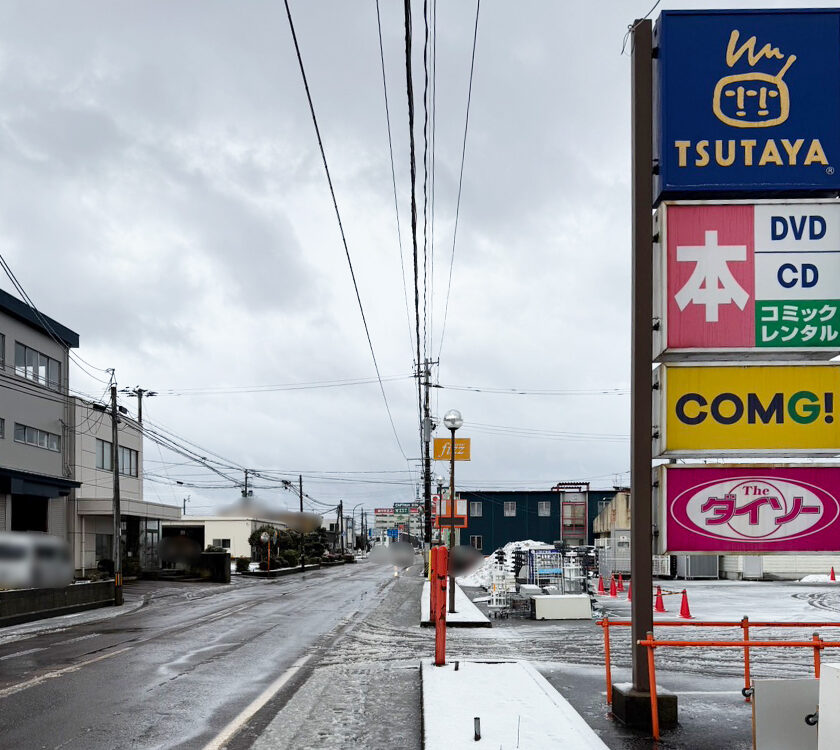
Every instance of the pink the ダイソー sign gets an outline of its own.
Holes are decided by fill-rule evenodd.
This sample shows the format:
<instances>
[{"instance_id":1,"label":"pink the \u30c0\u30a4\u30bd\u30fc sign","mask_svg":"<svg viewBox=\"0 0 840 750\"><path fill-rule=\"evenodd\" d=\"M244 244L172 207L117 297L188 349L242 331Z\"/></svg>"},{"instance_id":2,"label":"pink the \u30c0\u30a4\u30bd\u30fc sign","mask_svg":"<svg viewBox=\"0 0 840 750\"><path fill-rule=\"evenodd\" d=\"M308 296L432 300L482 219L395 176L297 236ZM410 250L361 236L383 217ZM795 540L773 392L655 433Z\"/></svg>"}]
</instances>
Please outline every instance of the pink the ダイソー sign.
<instances>
[{"instance_id":1,"label":"pink the \u30c0\u30a4\u30bd\u30fc sign","mask_svg":"<svg viewBox=\"0 0 840 750\"><path fill-rule=\"evenodd\" d=\"M840 467L825 466L771 467L737 466L660 466L660 529L664 533L663 552L736 554L773 553L840 552Z\"/></svg>"}]
</instances>

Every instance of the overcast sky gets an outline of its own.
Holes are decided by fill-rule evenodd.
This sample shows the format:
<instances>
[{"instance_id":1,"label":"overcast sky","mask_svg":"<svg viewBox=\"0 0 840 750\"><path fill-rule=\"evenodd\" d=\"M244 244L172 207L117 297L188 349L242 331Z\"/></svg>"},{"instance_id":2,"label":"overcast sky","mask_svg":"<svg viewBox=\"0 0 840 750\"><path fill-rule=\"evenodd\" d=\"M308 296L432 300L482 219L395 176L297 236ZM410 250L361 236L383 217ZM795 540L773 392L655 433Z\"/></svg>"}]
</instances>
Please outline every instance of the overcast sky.
<instances>
[{"instance_id":1,"label":"overcast sky","mask_svg":"<svg viewBox=\"0 0 840 750\"><path fill-rule=\"evenodd\" d=\"M291 6L360 292L399 440L392 433L366 341L282 2L273 1L6 2L0 3L0 250L39 309L81 334L80 356L97 368L114 367L119 387L139 385L162 394L144 402L144 417L238 466L304 475L305 490L315 499L371 508L414 498L420 452L412 350L400 264L374 0L293 0ZM466 420L460 434L472 438L472 462L457 465L458 485L471 488L548 488L558 481L588 480L596 489L627 481L629 465L629 267L630 249L629 56L619 54L627 25L650 9L651 0L584 3L482 0L461 206L447 324L432 403L436 416L457 407ZM472 0L438 3L433 281L428 299L431 354L438 355L449 268L475 9ZM402 1L380 1L406 279L412 308L408 134ZM218 476L146 442L146 499L174 503L190 494L188 513L204 513L234 501L239 491L172 486L168 483L225 484ZM417 116L418 196L422 218L422 3L414 0L414 81ZM242 386L308 384L365 379L363 385L231 394ZM71 388L99 397L106 386L72 366ZM461 391L448 386L579 393L518 395ZM255 494L278 506L297 502L287 492L261 489ZM824 5L823 2L739 2L744 7ZM696 3L663 2L659 9L696 7Z\"/></svg>"}]
</instances>

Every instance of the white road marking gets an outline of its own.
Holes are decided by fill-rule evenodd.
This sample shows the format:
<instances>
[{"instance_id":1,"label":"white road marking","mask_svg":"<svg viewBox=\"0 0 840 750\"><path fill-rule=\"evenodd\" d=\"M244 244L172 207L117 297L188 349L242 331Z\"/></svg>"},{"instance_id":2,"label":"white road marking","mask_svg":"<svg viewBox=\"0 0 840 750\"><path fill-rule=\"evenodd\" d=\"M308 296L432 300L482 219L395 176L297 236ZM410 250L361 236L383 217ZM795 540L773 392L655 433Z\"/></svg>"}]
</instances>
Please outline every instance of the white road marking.
<instances>
[{"instance_id":1,"label":"white road marking","mask_svg":"<svg viewBox=\"0 0 840 750\"><path fill-rule=\"evenodd\" d=\"M78 642L92 638L97 637L101 635L100 633L94 633L80 636L56 643L55 645L66 645Z\"/></svg>"},{"instance_id":2,"label":"white road marking","mask_svg":"<svg viewBox=\"0 0 840 750\"><path fill-rule=\"evenodd\" d=\"M202 750L221 750L230 739L278 692L311 658L311 654L300 658L276 680L272 683L219 733L212 741L205 746Z\"/></svg>"},{"instance_id":3,"label":"white road marking","mask_svg":"<svg viewBox=\"0 0 840 750\"><path fill-rule=\"evenodd\" d=\"M0 656L0 661L16 658L41 651L46 650L46 647L39 647L17 652L1 657Z\"/></svg>"},{"instance_id":4,"label":"white road marking","mask_svg":"<svg viewBox=\"0 0 840 750\"><path fill-rule=\"evenodd\" d=\"M44 674L21 683L11 686L0 691L0 699L8 697L29 688L37 685L49 679L59 677L78 670L87 665L107 659L130 650L132 647L129 646L64 668Z\"/></svg>"}]
</instances>

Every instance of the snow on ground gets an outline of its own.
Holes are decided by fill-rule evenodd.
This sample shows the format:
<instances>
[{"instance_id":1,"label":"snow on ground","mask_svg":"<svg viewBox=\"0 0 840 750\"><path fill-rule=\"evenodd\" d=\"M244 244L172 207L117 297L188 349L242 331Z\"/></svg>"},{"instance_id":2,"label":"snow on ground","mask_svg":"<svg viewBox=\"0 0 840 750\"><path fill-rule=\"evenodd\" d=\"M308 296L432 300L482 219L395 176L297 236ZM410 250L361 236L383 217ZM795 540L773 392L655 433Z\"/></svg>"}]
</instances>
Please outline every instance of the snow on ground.
<instances>
[{"instance_id":1,"label":"snow on ground","mask_svg":"<svg viewBox=\"0 0 840 750\"><path fill-rule=\"evenodd\" d=\"M447 612L446 621L452 625L470 625L490 627L490 621L469 598L456 583L455 590L455 613ZM430 583L427 579L423 585L421 597L421 615L420 620L421 624L429 621L430 615Z\"/></svg>"},{"instance_id":2,"label":"snow on ground","mask_svg":"<svg viewBox=\"0 0 840 750\"><path fill-rule=\"evenodd\" d=\"M470 587L478 587L489 588L493 569L497 566L495 552L489 556L468 574L457 578L456 582L460 585ZM507 543L502 549L505 554L505 570L513 574L513 552L518 549L526 550L535 549L554 549L553 545L533 540L525 540Z\"/></svg>"},{"instance_id":3,"label":"snow on ground","mask_svg":"<svg viewBox=\"0 0 840 750\"><path fill-rule=\"evenodd\" d=\"M474 717L480 718L481 746L533 750L555 747L567 750L608 750L606 746L575 710L535 669L525 662L487 663L460 660L457 671L452 661L441 667L433 666L431 660L423 660L422 665L423 706L425 749L430 750L454 750L475 748Z\"/></svg>"},{"instance_id":4,"label":"snow on ground","mask_svg":"<svg viewBox=\"0 0 840 750\"><path fill-rule=\"evenodd\" d=\"M832 581L829 574L812 574L805 576L797 581L800 583L818 583L833 584L840 583L840 581Z\"/></svg>"}]
</instances>

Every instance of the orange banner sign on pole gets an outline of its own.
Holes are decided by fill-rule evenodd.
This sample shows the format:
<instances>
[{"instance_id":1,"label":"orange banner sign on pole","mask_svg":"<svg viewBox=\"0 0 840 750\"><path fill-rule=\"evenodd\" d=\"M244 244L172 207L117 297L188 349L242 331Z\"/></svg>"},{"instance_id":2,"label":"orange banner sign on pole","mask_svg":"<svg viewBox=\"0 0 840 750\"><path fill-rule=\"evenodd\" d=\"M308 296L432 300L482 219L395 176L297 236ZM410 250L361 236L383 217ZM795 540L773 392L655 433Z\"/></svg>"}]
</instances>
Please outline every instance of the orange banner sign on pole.
<instances>
[{"instance_id":1,"label":"orange banner sign on pole","mask_svg":"<svg viewBox=\"0 0 840 750\"><path fill-rule=\"evenodd\" d=\"M442 460L451 461L451 438L434 438L434 460ZM470 438L455 438L455 461L470 461Z\"/></svg>"}]
</instances>

